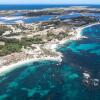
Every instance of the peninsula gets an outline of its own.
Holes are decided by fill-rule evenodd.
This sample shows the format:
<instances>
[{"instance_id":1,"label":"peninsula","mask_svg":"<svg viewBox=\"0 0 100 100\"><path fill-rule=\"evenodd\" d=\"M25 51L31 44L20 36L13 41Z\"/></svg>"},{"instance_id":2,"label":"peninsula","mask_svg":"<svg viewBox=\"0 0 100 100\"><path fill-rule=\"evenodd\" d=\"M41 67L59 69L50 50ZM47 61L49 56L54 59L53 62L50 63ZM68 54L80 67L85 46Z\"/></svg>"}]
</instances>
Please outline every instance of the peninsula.
<instances>
[{"instance_id":1,"label":"peninsula","mask_svg":"<svg viewBox=\"0 0 100 100\"><path fill-rule=\"evenodd\" d=\"M49 9L37 10L38 11L32 10L28 11L26 10L22 11L18 10L8 11L0 11L0 36L0 73L1 73L9 69L14 67L14 65L18 65L31 61L35 61L41 59L41 60L45 59L50 60L56 60L60 62L62 61L62 59L63 55L59 52L56 51L56 48L62 44L69 40L75 40L87 37L81 36L80 32L83 27L87 25L95 23L100 21L99 20L98 17L93 15L95 9L84 7L72 7L68 8L59 8L52 9L54 8ZM41 16L43 17L42 19L37 21L38 22L34 22L34 17L35 19L39 17ZM44 17L44 19L49 16L53 16L47 20L43 20ZM97 13L100 11L98 10L96 13ZM30 20L31 18L31 22L28 22ZM16 14L18 15L16 18ZM27 18L27 22L23 22L26 21ZM5 21L2 20L5 19Z\"/></svg>"}]
</instances>

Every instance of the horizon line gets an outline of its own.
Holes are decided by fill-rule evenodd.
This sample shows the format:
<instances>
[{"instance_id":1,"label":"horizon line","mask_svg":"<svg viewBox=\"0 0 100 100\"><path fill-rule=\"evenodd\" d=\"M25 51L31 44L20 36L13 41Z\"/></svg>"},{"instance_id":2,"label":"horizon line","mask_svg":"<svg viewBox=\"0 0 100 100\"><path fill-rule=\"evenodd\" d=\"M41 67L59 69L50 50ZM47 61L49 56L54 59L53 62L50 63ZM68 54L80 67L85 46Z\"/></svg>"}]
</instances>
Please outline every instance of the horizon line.
<instances>
[{"instance_id":1,"label":"horizon line","mask_svg":"<svg viewBox=\"0 0 100 100\"><path fill-rule=\"evenodd\" d=\"M0 4L1 5L100 5L100 4L62 4L64 3L60 4L62 3L57 4L53 3L55 4L50 3L46 3L42 4L37 3L29 4L31 3L28 4L16 3L17 4L13 3L11 4Z\"/></svg>"}]
</instances>

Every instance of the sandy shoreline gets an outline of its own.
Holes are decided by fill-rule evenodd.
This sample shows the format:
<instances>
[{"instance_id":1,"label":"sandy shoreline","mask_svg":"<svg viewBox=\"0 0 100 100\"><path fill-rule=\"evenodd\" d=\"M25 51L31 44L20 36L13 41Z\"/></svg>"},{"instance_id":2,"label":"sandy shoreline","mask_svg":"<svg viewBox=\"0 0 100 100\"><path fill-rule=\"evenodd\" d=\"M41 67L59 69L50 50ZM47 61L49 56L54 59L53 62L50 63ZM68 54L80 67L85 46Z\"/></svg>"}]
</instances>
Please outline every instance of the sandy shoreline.
<instances>
[{"instance_id":1,"label":"sandy shoreline","mask_svg":"<svg viewBox=\"0 0 100 100\"><path fill-rule=\"evenodd\" d=\"M60 58L48 57L45 57L41 58L28 59L21 61L20 61L16 63L14 63L10 65L6 66L2 66L0 69L0 76L1 76L8 72L20 67L26 64L30 64L34 62L38 61L42 60L40 61L48 60L57 61L61 62L61 58L59 57Z\"/></svg>"},{"instance_id":2,"label":"sandy shoreline","mask_svg":"<svg viewBox=\"0 0 100 100\"><path fill-rule=\"evenodd\" d=\"M62 54L60 52L56 51L56 48L60 45L61 45L65 43L69 40L76 40L84 38L88 38L86 37L85 37L80 34L83 29L89 27L93 25L100 24L100 23L94 23L92 24L81 27L80 27L74 31L78 32L76 33L78 34L76 34L70 38L68 39L66 39L66 38L61 41L56 45L53 45L52 51L54 51L59 53L59 56L55 57L52 57L48 56L50 57L46 56L48 57L35 58L31 59L27 59L20 61L16 63L13 63L10 65L5 66L5 65L1 67L0 68L0 76L4 75L4 74L17 68L22 66L22 65L30 63L41 60L49 60L61 62L62 60ZM69 33L71 34L75 33L73 32Z\"/></svg>"}]
</instances>

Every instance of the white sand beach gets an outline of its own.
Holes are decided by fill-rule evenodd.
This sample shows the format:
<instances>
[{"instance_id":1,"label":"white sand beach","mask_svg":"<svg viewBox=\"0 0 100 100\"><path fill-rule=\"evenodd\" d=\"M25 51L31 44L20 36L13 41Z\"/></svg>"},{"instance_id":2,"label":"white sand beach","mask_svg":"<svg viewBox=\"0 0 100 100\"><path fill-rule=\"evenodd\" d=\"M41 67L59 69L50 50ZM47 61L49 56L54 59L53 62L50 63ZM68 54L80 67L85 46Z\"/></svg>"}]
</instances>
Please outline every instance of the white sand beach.
<instances>
[{"instance_id":1,"label":"white sand beach","mask_svg":"<svg viewBox=\"0 0 100 100\"><path fill-rule=\"evenodd\" d=\"M42 61L47 60L57 61L61 62L63 60L59 57L55 58L56 57L44 57L42 58L38 58L30 59L26 59L22 61L20 61L16 63L10 64L12 65L4 66L0 67L0 76L4 75L9 72L15 69L25 65L26 64L30 64L34 62L42 60L40 61L44 60Z\"/></svg>"}]
</instances>

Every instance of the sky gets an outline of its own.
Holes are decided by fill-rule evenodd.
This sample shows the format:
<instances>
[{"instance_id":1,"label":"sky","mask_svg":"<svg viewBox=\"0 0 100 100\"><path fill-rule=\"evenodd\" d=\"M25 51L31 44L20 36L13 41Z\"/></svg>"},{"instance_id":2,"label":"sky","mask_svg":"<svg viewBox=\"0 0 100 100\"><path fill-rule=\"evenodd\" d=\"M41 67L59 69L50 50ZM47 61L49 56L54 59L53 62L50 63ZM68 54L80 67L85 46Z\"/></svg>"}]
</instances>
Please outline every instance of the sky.
<instances>
[{"instance_id":1,"label":"sky","mask_svg":"<svg viewBox=\"0 0 100 100\"><path fill-rule=\"evenodd\" d=\"M100 4L100 0L0 0L0 4Z\"/></svg>"}]
</instances>

